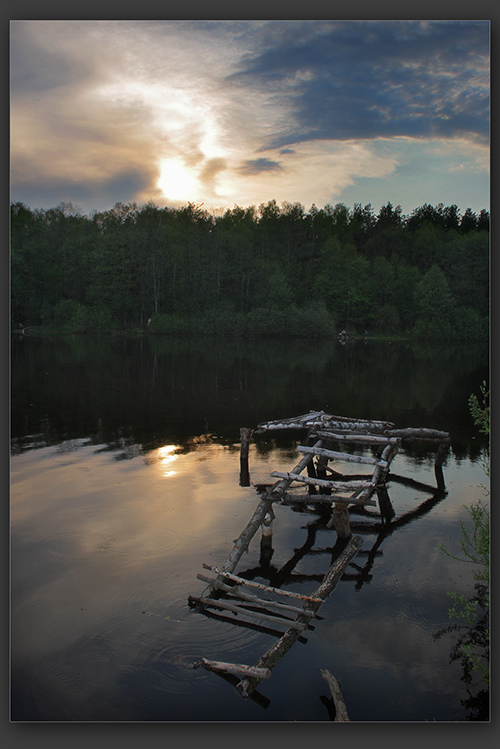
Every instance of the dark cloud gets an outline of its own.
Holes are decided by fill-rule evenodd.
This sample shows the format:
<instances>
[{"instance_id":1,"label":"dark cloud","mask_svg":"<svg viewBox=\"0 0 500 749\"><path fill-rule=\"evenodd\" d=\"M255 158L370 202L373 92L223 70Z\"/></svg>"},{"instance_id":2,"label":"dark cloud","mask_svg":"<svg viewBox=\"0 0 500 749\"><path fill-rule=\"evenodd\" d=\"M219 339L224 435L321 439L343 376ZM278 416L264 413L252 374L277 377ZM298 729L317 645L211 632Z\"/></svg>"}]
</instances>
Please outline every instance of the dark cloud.
<instances>
[{"instance_id":1,"label":"dark cloud","mask_svg":"<svg viewBox=\"0 0 500 749\"><path fill-rule=\"evenodd\" d=\"M260 158L258 159L245 161L243 166L238 170L241 174L250 175L258 174L263 172L281 170L282 168L279 162L273 161L266 158Z\"/></svg>"},{"instance_id":2,"label":"dark cloud","mask_svg":"<svg viewBox=\"0 0 500 749\"><path fill-rule=\"evenodd\" d=\"M43 40L37 37L37 27L31 21L12 23L10 32L11 40L11 93L14 97L19 92L25 94L33 93L68 85L75 85L89 77L91 70L82 60L56 49L47 47ZM72 29L66 25L60 28L60 33L66 36L72 33ZM52 29L57 33L57 21Z\"/></svg>"},{"instance_id":3,"label":"dark cloud","mask_svg":"<svg viewBox=\"0 0 500 749\"><path fill-rule=\"evenodd\" d=\"M399 22L364 22L320 24L315 35L308 34L304 41L278 33L274 42L251 57L247 56L240 71L227 79L233 84L259 87L273 99L291 104L294 118L288 130L270 138L264 146L278 148L296 142L318 139L342 140L400 136L449 138L467 133L485 143L489 136L489 92L488 88L489 26L487 21Z\"/></svg>"},{"instance_id":4,"label":"dark cloud","mask_svg":"<svg viewBox=\"0 0 500 749\"><path fill-rule=\"evenodd\" d=\"M88 181L75 183L56 178L38 179L31 183L27 181L17 181L11 192L11 202L21 201L31 207L49 208L67 200L71 195L71 201L86 213L102 206L112 207L116 202L130 203L132 196L147 188L150 182L150 175L132 170L126 170L107 180L92 182Z\"/></svg>"}]
</instances>

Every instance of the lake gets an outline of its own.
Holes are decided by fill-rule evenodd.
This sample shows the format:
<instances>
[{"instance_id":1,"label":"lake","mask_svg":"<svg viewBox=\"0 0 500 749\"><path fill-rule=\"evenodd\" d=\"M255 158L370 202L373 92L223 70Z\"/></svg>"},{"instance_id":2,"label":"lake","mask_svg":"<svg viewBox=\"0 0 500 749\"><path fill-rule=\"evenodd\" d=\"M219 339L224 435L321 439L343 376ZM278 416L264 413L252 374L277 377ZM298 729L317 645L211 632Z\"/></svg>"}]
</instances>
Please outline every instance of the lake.
<instances>
[{"instance_id":1,"label":"lake","mask_svg":"<svg viewBox=\"0 0 500 749\"><path fill-rule=\"evenodd\" d=\"M488 376L487 346L416 345L371 341L252 341L182 340L159 336L126 337L13 336L11 357L11 719L15 721L254 722L331 721L329 688L320 671L327 669L339 680L351 722L464 721L474 717L460 662L449 657L458 634L437 634L450 624L448 591L472 592L471 568L443 553L441 546L458 553L459 521L468 519L463 505L487 498L482 460L486 444L471 420L467 400ZM277 624L246 626L231 616L206 615L189 606L189 596L199 596L206 585L197 578L204 564L221 566L259 503L257 484L273 483L270 472L290 470L297 462L296 446L308 436L297 432L268 433L252 438L249 455L250 486L240 481L240 428L317 409L336 415L393 421L398 427L427 427L450 432L451 446L443 466L446 491L442 496L402 481L397 476L435 487L433 447L403 444L392 464L387 487L395 517L383 524L377 506L351 512L351 531L363 537L363 547L319 612L320 616L247 700L242 698L229 680L192 664L201 658L253 665L284 630ZM257 533L235 571L248 579L309 595L332 563L336 535L314 514L275 504L271 547L264 553Z\"/></svg>"}]
</instances>

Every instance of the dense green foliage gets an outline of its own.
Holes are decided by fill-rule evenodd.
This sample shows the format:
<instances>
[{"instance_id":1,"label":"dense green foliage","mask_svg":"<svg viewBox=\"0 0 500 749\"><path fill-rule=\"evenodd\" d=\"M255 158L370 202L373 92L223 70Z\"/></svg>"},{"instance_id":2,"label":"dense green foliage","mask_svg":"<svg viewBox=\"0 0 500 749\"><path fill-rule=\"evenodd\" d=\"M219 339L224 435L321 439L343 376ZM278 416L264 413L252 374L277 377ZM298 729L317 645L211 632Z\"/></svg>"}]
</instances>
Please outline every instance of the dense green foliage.
<instances>
[{"instance_id":1,"label":"dense green foliage","mask_svg":"<svg viewBox=\"0 0 500 749\"><path fill-rule=\"evenodd\" d=\"M74 331L100 331L142 329L163 333L201 331L212 334L333 335L344 329L351 333L406 335L437 340L488 338L489 301L489 213L483 209L478 216L468 208L461 217L457 207L423 205L407 216L388 202L376 216L369 205L312 207L308 212L299 204L270 202L257 207L236 207L216 216L192 204L176 209L117 203L111 210L82 215L70 204L35 211L21 203L11 205L11 310L13 326L49 326Z\"/></svg>"},{"instance_id":2,"label":"dense green foliage","mask_svg":"<svg viewBox=\"0 0 500 749\"><path fill-rule=\"evenodd\" d=\"M474 583L474 592L468 596L453 590L448 593L454 604L449 610L449 617L459 623L438 632L437 637L448 631L460 631L461 635L452 649L451 660L461 661L463 669L463 680L468 689L469 697L465 704L472 709L472 720L484 720L489 718L488 702L490 675L489 671L490 651L490 514L488 505L479 500L464 508L468 515L469 525L460 520L459 555L448 552L443 545L441 549L449 556L462 562L473 565L472 572ZM481 432L489 437L490 425L489 391L484 381L481 386L482 403L474 393L469 398L469 409L475 424ZM490 473L489 449L489 444L483 466L488 477ZM478 674L486 686L473 684L474 673ZM472 694L479 689L478 694Z\"/></svg>"}]
</instances>

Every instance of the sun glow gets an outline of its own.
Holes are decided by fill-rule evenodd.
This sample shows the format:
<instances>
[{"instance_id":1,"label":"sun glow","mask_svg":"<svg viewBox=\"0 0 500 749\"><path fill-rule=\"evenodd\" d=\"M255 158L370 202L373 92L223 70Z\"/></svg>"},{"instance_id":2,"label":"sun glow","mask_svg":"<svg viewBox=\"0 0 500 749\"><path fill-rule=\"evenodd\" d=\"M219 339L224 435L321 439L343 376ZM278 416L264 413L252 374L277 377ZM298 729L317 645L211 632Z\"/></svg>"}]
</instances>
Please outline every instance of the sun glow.
<instances>
[{"instance_id":1,"label":"sun glow","mask_svg":"<svg viewBox=\"0 0 500 749\"><path fill-rule=\"evenodd\" d=\"M157 184L165 197L172 200L187 200L192 198L197 188L198 181L191 171L180 162L174 159L163 159L160 165L160 175Z\"/></svg>"}]
</instances>

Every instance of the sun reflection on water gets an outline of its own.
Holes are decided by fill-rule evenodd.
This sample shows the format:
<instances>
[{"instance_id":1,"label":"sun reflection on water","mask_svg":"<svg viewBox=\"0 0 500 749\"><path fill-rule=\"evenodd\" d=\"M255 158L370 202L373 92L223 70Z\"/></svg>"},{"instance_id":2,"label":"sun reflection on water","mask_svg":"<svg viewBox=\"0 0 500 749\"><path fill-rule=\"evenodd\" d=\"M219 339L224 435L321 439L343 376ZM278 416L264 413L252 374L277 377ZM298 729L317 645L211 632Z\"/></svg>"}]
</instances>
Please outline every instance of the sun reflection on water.
<instances>
[{"instance_id":1,"label":"sun reflection on water","mask_svg":"<svg viewBox=\"0 0 500 749\"><path fill-rule=\"evenodd\" d=\"M179 457L179 452L182 448L178 445L164 445L149 453L147 460L148 463L156 463L160 468L164 477L169 477L175 475L177 472L172 465Z\"/></svg>"}]
</instances>

